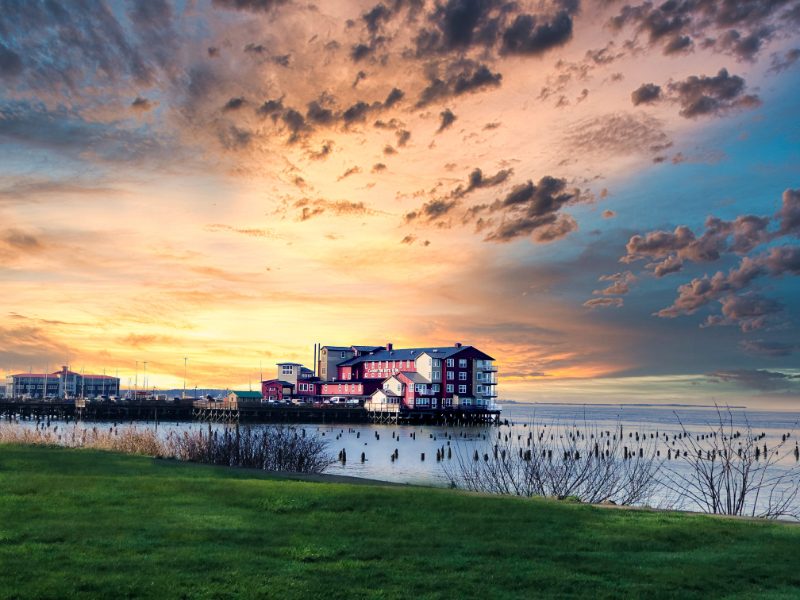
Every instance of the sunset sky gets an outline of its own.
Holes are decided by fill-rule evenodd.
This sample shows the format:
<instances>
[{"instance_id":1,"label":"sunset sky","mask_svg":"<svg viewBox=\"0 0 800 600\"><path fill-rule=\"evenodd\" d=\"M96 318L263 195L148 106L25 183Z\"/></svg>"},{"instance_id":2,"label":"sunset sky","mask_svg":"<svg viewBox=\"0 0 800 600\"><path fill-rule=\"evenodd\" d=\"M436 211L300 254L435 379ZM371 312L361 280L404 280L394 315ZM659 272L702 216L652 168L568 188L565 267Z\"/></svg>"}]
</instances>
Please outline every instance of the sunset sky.
<instances>
[{"instance_id":1,"label":"sunset sky","mask_svg":"<svg viewBox=\"0 0 800 600\"><path fill-rule=\"evenodd\" d=\"M120 375L124 387L145 360L151 385L180 388L188 356L188 386L242 388L273 372L276 360L312 363L312 344L474 345L498 359L500 399L525 401L730 403L798 407L800 384L800 2L776 0L587 1L407 0L324 2L281 0L206 0L127 2L0 1L0 371L54 370L68 360L73 369Z\"/></svg>"}]
</instances>

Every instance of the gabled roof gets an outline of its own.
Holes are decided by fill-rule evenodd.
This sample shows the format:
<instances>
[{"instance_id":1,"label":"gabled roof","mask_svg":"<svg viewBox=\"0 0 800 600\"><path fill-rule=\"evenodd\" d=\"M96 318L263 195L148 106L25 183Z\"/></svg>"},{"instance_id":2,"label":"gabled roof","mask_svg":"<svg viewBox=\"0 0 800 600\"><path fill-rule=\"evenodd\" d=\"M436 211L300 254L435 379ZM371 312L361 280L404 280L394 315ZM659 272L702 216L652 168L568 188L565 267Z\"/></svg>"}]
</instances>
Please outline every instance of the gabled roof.
<instances>
[{"instance_id":1,"label":"gabled roof","mask_svg":"<svg viewBox=\"0 0 800 600\"><path fill-rule=\"evenodd\" d=\"M419 383L430 384L431 382L420 374L416 372L409 372L403 371L399 373L399 374L404 376L414 383Z\"/></svg>"},{"instance_id":2,"label":"gabled roof","mask_svg":"<svg viewBox=\"0 0 800 600\"><path fill-rule=\"evenodd\" d=\"M235 390L231 392L239 398L248 399L261 399L263 395L259 392L247 391L235 391Z\"/></svg>"},{"instance_id":3,"label":"gabled roof","mask_svg":"<svg viewBox=\"0 0 800 600\"><path fill-rule=\"evenodd\" d=\"M432 347L401 349L383 350L375 352L371 354L354 357L339 364L339 366L348 366L371 361L402 360L415 360L422 354L427 354L434 358L445 359L454 356L463 351L471 349L479 353L479 358L486 360L494 360L493 358L471 346L449 346L445 347Z\"/></svg>"},{"instance_id":4,"label":"gabled roof","mask_svg":"<svg viewBox=\"0 0 800 600\"><path fill-rule=\"evenodd\" d=\"M277 365L275 366L282 366L286 365L295 366L304 366L300 363L292 362L280 362L275 364Z\"/></svg>"},{"instance_id":5,"label":"gabled roof","mask_svg":"<svg viewBox=\"0 0 800 600\"><path fill-rule=\"evenodd\" d=\"M322 346L323 350L324 349L336 351L351 351L351 347L335 346L328 346Z\"/></svg>"},{"instance_id":6,"label":"gabled roof","mask_svg":"<svg viewBox=\"0 0 800 600\"><path fill-rule=\"evenodd\" d=\"M371 346L355 345L351 348L360 352L370 352L385 348L382 346Z\"/></svg>"},{"instance_id":7,"label":"gabled roof","mask_svg":"<svg viewBox=\"0 0 800 600\"><path fill-rule=\"evenodd\" d=\"M400 398L403 396L396 394L390 390L380 388L376 390L369 396L373 396L376 394L380 392L387 396L395 397Z\"/></svg>"},{"instance_id":8,"label":"gabled roof","mask_svg":"<svg viewBox=\"0 0 800 600\"><path fill-rule=\"evenodd\" d=\"M294 385L293 383L282 380L276 379L269 379L271 380L266 380L262 381L262 384L268 384L277 383L283 386L288 386L293 387Z\"/></svg>"}]
</instances>

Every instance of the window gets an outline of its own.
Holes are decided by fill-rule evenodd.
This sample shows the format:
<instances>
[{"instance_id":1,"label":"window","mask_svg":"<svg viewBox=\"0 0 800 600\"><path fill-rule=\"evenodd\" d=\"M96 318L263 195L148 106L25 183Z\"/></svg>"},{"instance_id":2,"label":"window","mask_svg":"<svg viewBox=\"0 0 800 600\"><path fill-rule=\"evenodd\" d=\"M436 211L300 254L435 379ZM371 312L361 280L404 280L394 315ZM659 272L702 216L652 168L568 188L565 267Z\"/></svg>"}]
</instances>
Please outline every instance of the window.
<instances>
[{"instance_id":1,"label":"window","mask_svg":"<svg viewBox=\"0 0 800 600\"><path fill-rule=\"evenodd\" d=\"M465 394L467 391L467 386L465 385L459 385L459 393L461 394Z\"/></svg>"},{"instance_id":2,"label":"window","mask_svg":"<svg viewBox=\"0 0 800 600\"><path fill-rule=\"evenodd\" d=\"M460 381L466 381L467 379L467 373L462 371L463 372L459 372L459 377L458 377Z\"/></svg>"},{"instance_id":3,"label":"window","mask_svg":"<svg viewBox=\"0 0 800 600\"><path fill-rule=\"evenodd\" d=\"M343 350L340 354L341 358L345 358L346 356L346 352L344 351Z\"/></svg>"},{"instance_id":4,"label":"window","mask_svg":"<svg viewBox=\"0 0 800 600\"><path fill-rule=\"evenodd\" d=\"M452 384L448 384L447 383L446 388L447 393L453 393L454 391L454 385Z\"/></svg>"},{"instance_id":5,"label":"window","mask_svg":"<svg viewBox=\"0 0 800 600\"><path fill-rule=\"evenodd\" d=\"M440 381L441 379L441 371L433 371L432 374L432 380L435 381Z\"/></svg>"},{"instance_id":6,"label":"window","mask_svg":"<svg viewBox=\"0 0 800 600\"><path fill-rule=\"evenodd\" d=\"M476 386L476 389L477 393L482 394L484 390L484 386L479 384L479 385Z\"/></svg>"},{"instance_id":7,"label":"window","mask_svg":"<svg viewBox=\"0 0 800 600\"><path fill-rule=\"evenodd\" d=\"M448 381L449 380L453 380L454 378L454 371L448 371L446 372L447 376Z\"/></svg>"},{"instance_id":8,"label":"window","mask_svg":"<svg viewBox=\"0 0 800 600\"><path fill-rule=\"evenodd\" d=\"M440 359L433 359L432 362L432 366L435 367L440 367L441 362Z\"/></svg>"},{"instance_id":9,"label":"window","mask_svg":"<svg viewBox=\"0 0 800 600\"><path fill-rule=\"evenodd\" d=\"M459 359L459 367L462 368L467 368L467 359Z\"/></svg>"},{"instance_id":10,"label":"window","mask_svg":"<svg viewBox=\"0 0 800 600\"><path fill-rule=\"evenodd\" d=\"M425 386L426 385L417 383L416 385L415 383L415 391L418 393L424 393L425 389Z\"/></svg>"},{"instance_id":11,"label":"window","mask_svg":"<svg viewBox=\"0 0 800 600\"><path fill-rule=\"evenodd\" d=\"M454 359L447 359L446 364L449 367L453 367L455 363L454 364Z\"/></svg>"},{"instance_id":12,"label":"window","mask_svg":"<svg viewBox=\"0 0 800 600\"><path fill-rule=\"evenodd\" d=\"M289 365L282 365L281 370L282 374L285 375L292 375L293 373L293 366Z\"/></svg>"},{"instance_id":13,"label":"window","mask_svg":"<svg viewBox=\"0 0 800 600\"><path fill-rule=\"evenodd\" d=\"M440 387L439 384L432 384L431 389L432 389L432 393L437 393L440 391Z\"/></svg>"}]
</instances>

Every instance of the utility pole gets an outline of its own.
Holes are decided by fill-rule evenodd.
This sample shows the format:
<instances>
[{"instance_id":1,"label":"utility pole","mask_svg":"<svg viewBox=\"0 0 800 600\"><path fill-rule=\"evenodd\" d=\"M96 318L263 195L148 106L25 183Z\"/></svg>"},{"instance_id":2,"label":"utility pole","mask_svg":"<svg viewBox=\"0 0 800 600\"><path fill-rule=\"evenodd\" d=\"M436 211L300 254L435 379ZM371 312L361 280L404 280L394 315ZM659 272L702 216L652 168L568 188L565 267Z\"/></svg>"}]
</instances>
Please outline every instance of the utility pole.
<instances>
[{"instance_id":1,"label":"utility pole","mask_svg":"<svg viewBox=\"0 0 800 600\"><path fill-rule=\"evenodd\" d=\"M144 367L144 374L143 372L144 384L143 388L145 391L145 397L147 392L148 387L147 376L147 361L143 361Z\"/></svg>"},{"instance_id":2,"label":"utility pole","mask_svg":"<svg viewBox=\"0 0 800 600\"><path fill-rule=\"evenodd\" d=\"M138 367L139 361L137 360L136 362L135 379L134 399L135 401L138 394Z\"/></svg>"},{"instance_id":3,"label":"utility pole","mask_svg":"<svg viewBox=\"0 0 800 600\"><path fill-rule=\"evenodd\" d=\"M187 369L187 365L188 357L184 357L184 369L183 388L182 399L185 399L186 393L186 387Z\"/></svg>"}]
</instances>

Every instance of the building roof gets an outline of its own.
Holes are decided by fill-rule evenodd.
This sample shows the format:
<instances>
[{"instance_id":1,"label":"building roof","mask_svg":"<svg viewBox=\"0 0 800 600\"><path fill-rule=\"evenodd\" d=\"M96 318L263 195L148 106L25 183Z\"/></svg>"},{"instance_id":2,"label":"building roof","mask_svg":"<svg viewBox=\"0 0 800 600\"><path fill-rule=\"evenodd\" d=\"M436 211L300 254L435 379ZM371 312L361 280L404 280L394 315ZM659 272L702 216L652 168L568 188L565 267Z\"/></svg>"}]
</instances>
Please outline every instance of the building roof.
<instances>
[{"instance_id":1,"label":"building roof","mask_svg":"<svg viewBox=\"0 0 800 600\"><path fill-rule=\"evenodd\" d=\"M280 362L275 364L277 365L275 366L282 366L286 365L297 366L304 366L300 363L292 362Z\"/></svg>"},{"instance_id":2,"label":"building roof","mask_svg":"<svg viewBox=\"0 0 800 600\"><path fill-rule=\"evenodd\" d=\"M326 345L321 347L324 349L336 351L351 351L353 347L335 346L330 346Z\"/></svg>"},{"instance_id":3,"label":"building roof","mask_svg":"<svg viewBox=\"0 0 800 600\"><path fill-rule=\"evenodd\" d=\"M414 383L419 383L430 384L431 382L420 374L416 372L401 371L399 374L404 376Z\"/></svg>"},{"instance_id":4,"label":"building roof","mask_svg":"<svg viewBox=\"0 0 800 600\"><path fill-rule=\"evenodd\" d=\"M371 354L354 357L337 365L340 366L348 366L370 361L401 360L414 360L424 353L429 355L434 358L448 358L457 354L465 350L472 349L480 353L483 360L494 360L493 358L478 350L471 346L448 346L446 347L434 347L384 350L378 351Z\"/></svg>"},{"instance_id":5,"label":"building roof","mask_svg":"<svg viewBox=\"0 0 800 600\"><path fill-rule=\"evenodd\" d=\"M236 391L234 390L230 392L234 394L239 398L248 399L261 399L263 395L259 392L247 391Z\"/></svg>"},{"instance_id":6,"label":"building roof","mask_svg":"<svg viewBox=\"0 0 800 600\"><path fill-rule=\"evenodd\" d=\"M352 346L352 348L360 352L370 352L384 348L384 346L371 346L356 345Z\"/></svg>"},{"instance_id":7,"label":"building roof","mask_svg":"<svg viewBox=\"0 0 800 600\"><path fill-rule=\"evenodd\" d=\"M262 381L262 384L267 383L265 384L275 383L279 384L283 386L288 386L293 387L294 385L293 383L285 381L286 380L273 379L269 379L271 380L266 380Z\"/></svg>"},{"instance_id":8,"label":"building roof","mask_svg":"<svg viewBox=\"0 0 800 600\"><path fill-rule=\"evenodd\" d=\"M390 390L380 388L376 390L370 395L373 396L380 392L387 396L395 397L399 398L403 396L396 394Z\"/></svg>"}]
</instances>

